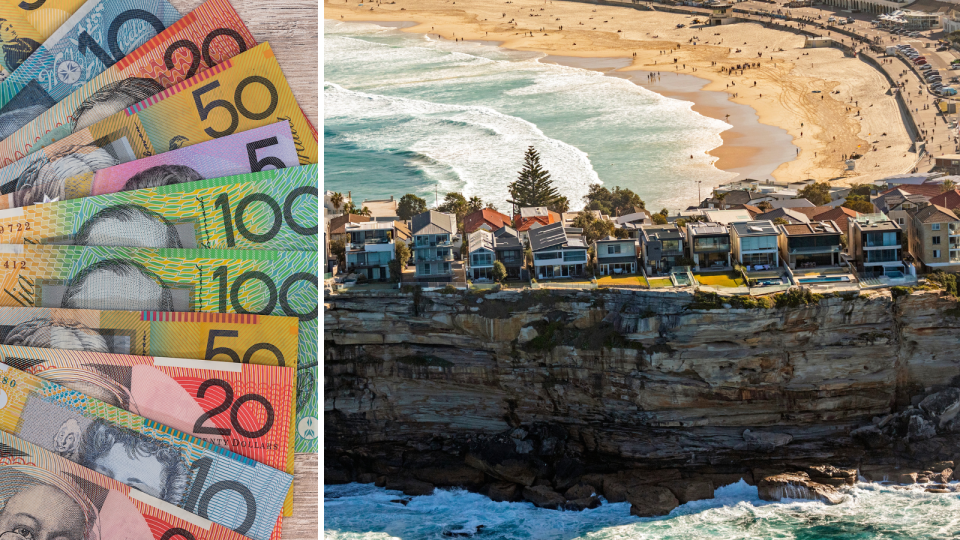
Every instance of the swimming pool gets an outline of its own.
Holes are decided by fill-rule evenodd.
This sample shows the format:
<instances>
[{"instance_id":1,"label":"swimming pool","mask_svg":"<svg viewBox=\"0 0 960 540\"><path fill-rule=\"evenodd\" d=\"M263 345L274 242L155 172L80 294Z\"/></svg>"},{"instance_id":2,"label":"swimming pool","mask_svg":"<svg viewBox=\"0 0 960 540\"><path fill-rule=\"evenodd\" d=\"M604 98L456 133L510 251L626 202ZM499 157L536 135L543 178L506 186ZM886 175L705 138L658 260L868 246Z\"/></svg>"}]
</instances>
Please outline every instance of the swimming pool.
<instances>
[{"instance_id":1,"label":"swimming pool","mask_svg":"<svg viewBox=\"0 0 960 540\"><path fill-rule=\"evenodd\" d=\"M815 283L838 282L849 282L850 280L848 276L835 276L831 277L821 276L816 277L806 278L799 278L798 281L800 283Z\"/></svg>"}]
</instances>

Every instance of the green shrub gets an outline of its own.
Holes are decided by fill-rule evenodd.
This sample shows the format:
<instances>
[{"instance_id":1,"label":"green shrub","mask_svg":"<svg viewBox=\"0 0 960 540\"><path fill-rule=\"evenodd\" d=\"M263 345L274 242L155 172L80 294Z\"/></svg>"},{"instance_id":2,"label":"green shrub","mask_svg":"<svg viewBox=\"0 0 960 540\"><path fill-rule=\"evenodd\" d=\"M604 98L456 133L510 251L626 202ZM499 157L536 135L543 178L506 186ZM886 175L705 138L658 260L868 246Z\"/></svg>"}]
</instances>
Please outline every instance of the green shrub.
<instances>
[{"instance_id":1,"label":"green shrub","mask_svg":"<svg viewBox=\"0 0 960 540\"><path fill-rule=\"evenodd\" d=\"M911 294L913 290L911 287L899 286L895 286L891 288L891 295L894 300L896 300L902 297L907 296Z\"/></svg>"},{"instance_id":2,"label":"green shrub","mask_svg":"<svg viewBox=\"0 0 960 540\"><path fill-rule=\"evenodd\" d=\"M813 293L810 289L802 288L794 288L782 293L774 295L774 302L777 308L792 307L798 307L802 305L816 304L825 297L821 294Z\"/></svg>"}]
</instances>

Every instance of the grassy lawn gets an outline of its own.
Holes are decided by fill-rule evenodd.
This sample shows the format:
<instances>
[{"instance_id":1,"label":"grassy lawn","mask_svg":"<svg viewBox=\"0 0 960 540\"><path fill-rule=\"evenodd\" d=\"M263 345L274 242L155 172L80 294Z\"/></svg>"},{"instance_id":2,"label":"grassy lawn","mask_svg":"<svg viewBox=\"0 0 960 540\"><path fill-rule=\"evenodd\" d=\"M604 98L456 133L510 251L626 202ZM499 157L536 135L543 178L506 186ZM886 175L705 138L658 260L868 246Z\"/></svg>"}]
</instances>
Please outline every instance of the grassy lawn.
<instances>
[{"instance_id":1,"label":"grassy lawn","mask_svg":"<svg viewBox=\"0 0 960 540\"><path fill-rule=\"evenodd\" d=\"M738 273L730 272L724 273L710 273L706 274L702 273L695 274L696 279L703 285L718 287L742 287L746 285L743 279Z\"/></svg>"},{"instance_id":2,"label":"grassy lawn","mask_svg":"<svg viewBox=\"0 0 960 540\"><path fill-rule=\"evenodd\" d=\"M651 288L655 288L672 287L673 285L669 278L653 278L648 280L649 285Z\"/></svg>"},{"instance_id":3,"label":"grassy lawn","mask_svg":"<svg viewBox=\"0 0 960 540\"><path fill-rule=\"evenodd\" d=\"M554 283L565 284L584 284L589 285L593 282L588 278L560 278L558 279L548 279L538 280L539 283L544 284Z\"/></svg>"},{"instance_id":4,"label":"grassy lawn","mask_svg":"<svg viewBox=\"0 0 960 540\"><path fill-rule=\"evenodd\" d=\"M635 286L639 285L644 286L648 286L646 279L641 275L629 274L631 275L611 276L603 276L598 278L598 286L609 286L626 285Z\"/></svg>"}]
</instances>

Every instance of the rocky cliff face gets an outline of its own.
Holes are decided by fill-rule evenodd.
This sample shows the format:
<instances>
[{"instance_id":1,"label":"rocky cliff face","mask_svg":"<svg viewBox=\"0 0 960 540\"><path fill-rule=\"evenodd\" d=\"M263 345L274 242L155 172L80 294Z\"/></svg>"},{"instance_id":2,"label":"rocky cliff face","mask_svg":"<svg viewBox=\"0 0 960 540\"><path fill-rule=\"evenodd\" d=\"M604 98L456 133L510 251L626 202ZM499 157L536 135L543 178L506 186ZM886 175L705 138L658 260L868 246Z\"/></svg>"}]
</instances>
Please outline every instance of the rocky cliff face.
<instances>
[{"instance_id":1,"label":"rocky cliff face","mask_svg":"<svg viewBox=\"0 0 960 540\"><path fill-rule=\"evenodd\" d=\"M920 440L909 435L909 419L887 424L908 426L867 443L850 435L852 431L916 404L928 395L960 382L958 302L935 291L923 291L893 299L887 291L852 297L834 297L795 307L763 309L699 309L690 294L603 290L504 292L476 295L430 293L337 295L325 299L325 444L328 484L362 478L396 478L439 485L462 485L487 492L547 484L562 492L584 479L625 469L677 469L681 476L737 474L748 469L805 461L855 466L865 460L952 460L960 451L953 438L953 423L927 418L937 428Z\"/></svg>"}]
</instances>

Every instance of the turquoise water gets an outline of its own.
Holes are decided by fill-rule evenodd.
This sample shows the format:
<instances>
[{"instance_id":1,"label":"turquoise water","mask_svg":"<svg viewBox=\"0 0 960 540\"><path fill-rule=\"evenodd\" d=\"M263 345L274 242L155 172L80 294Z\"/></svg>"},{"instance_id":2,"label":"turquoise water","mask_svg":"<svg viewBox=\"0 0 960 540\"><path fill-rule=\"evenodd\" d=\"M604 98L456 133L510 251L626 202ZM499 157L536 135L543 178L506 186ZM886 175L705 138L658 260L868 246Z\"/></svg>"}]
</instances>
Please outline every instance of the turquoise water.
<instances>
[{"instance_id":1,"label":"turquoise water","mask_svg":"<svg viewBox=\"0 0 960 540\"><path fill-rule=\"evenodd\" d=\"M472 533L483 527L471 537L480 540L571 540L578 539L601 540L738 540L743 539L842 540L928 540L960 537L960 497L955 494L930 494L915 486L907 491L871 484L861 484L849 489L844 503L834 506L808 501L769 502L758 499L756 488L742 482L716 489L715 499L689 503L660 518L637 518L629 515L629 503L608 504L582 512L561 512L535 508L531 503L495 503L483 496L459 490L437 490L434 495L410 498L397 492L360 484L324 487L324 526L326 538L340 540L418 540L447 539L452 532ZM402 499L410 499L406 506L394 501Z\"/></svg>"},{"instance_id":2,"label":"turquoise water","mask_svg":"<svg viewBox=\"0 0 960 540\"><path fill-rule=\"evenodd\" d=\"M329 20L324 22L324 189L352 193L354 199L396 197L412 191L434 203L436 192L461 191L468 196L477 195L505 210L508 184L516 178L526 147L535 145L560 192L570 199L573 210L582 207L582 198L591 183L632 188L651 206L678 209L696 203L698 180L704 190L736 176L713 167L715 158L705 153L721 144L719 133L731 126L691 111L691 103L663 97L623 79L588 70L538 62L543 54L508 51L489 44L441 40L368 23L343 23Z\"/></svg>"}]
</instances>

